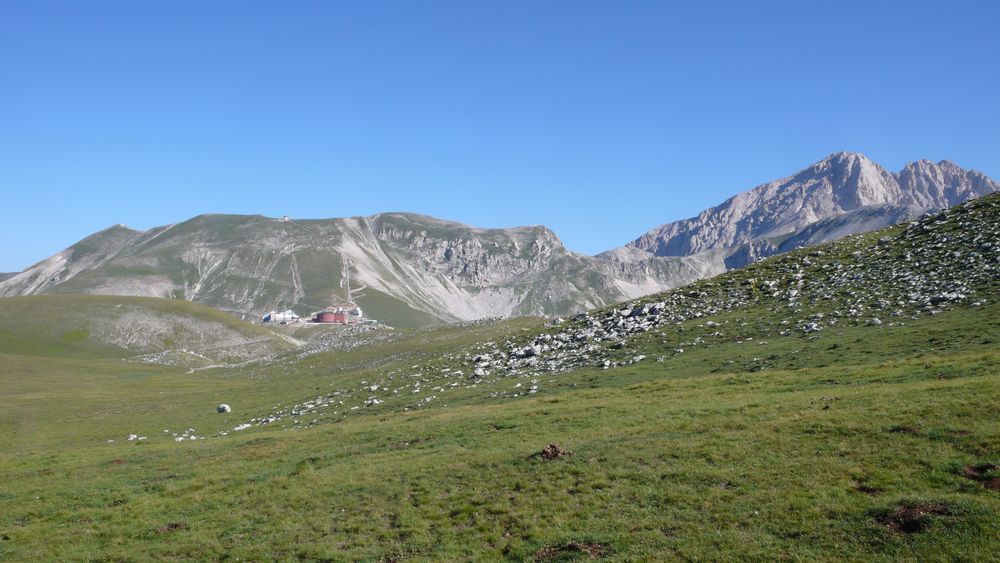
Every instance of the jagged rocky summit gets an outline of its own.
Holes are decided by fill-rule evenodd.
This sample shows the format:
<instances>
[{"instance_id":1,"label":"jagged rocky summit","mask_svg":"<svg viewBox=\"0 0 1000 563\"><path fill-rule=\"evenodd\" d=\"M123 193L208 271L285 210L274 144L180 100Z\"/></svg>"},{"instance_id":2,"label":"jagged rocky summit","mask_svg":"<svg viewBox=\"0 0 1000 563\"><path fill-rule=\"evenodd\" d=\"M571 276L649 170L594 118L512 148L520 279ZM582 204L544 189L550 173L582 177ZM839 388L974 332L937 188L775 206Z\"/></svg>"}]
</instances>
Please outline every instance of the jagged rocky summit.
<instances>
[{"instance_id":1,"label":"jagged rocky summit","mask_svg":"<svg viewBox=\"0 0 1000 563\"><path fill-rule=\"evenodd\" d=\"M970 199L1000 190L999 184L978 171L966 170L948 161L935 163L925 160L908 163L900 173L891 173L861 154L840 151L791 176L770 182L741 193L693 218L672 222L653 229L624 247L607 252L602 256L623 261L633 261L655 256L688 256L714 249L735 248L750 243L758 248L738 249L751 260L730 261L737 266L761 257L761 250L769 246L776 251L837 239L848 234L876 230L918 216L926 211L948 208Z\"/></svg>"}]
</instances>

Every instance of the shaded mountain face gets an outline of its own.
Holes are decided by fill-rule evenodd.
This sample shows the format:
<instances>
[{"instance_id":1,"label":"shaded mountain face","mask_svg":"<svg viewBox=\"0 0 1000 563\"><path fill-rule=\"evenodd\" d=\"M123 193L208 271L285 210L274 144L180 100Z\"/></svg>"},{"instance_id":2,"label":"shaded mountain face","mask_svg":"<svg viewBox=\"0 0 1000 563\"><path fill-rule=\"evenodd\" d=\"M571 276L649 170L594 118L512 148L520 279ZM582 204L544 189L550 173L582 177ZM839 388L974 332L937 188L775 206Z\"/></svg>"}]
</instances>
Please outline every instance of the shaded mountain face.
<instances>
[{"instance_id":1,"label":"shaded mountain face","mask_svg":"<svg viewBox=\"0 0 1000 563\"><path fill-rule=\"evenodd\" d=\"M815 230L807 243L812 244L828 241L849 234L882 228L930 210L947 208L969 199L1000 190L1000 185L979 172L965 170L948 161L933 163L925 160L909 163L900 173L890 173L863 155L845 152L832 155L789 177L771 182L741 193L693 218L666 224L650 231L624 247L602 254L607 258L626 261L642 260L650 256L687 256L714 249L734 248L751 243L759 245L771 244L767 239L790 236L820 221L841 217L839 226L825 237L817 237ZM849 224L852 218L860 220L856 225ZM899 214L905 207L910 213ZM862 209L867 210L859 214L851 214ZM881 206L887 206L883 211L876 211Z\"/></svg>"},{"instance_id":2,"label":"shaded mountain face","mask_svg":"<svg viewBox=\"0 0 1000 563\"><path fill-rule=\"evenodd\" d=\"M792 176L743 192L694 218L663 225L627 245L593 258L568 251L552 231L540 226L499 229L483 229L415 214L387 213L366 217L319 220L280 220L257 216L208 215L142 232L119 225L93 235L18 274L0 280L0 296L64 293L129 295L176 298L204 304L253 320L269 310L292 309L303 316L347 298L340 281L346 267L355 287L365 286L356 299L369 316L397 326L417 326L460 320L523 315L564 315L670 289L800 247L830 241L850 234L880 229L915 217L930 209L943 208L1000 189L998 184L978 172L964 170L951 163L921 161L908 164L900 174L889 173L860 154L837 153Z\"/></svg>"},{"instance_id":3,"label":"shaded mountain face","mask_svg":"<svg viewBox=\"0 0 1000 563\"><path fill-rule=\"evenodd\" d=\"M541 226L485 230L414 214L388 213L369 217L323 220L279 220L256 216L209 215L139 233L121 225L102 231L0 283L0 296L47 293L74 293L153 296L200 302L251 320L269 310L290 308L303 315L347 298L340 280L347 259L353 286L361 291L357 300L369 316L400 326L514 315L566 314L654 292L720 272L718 265L699 258L664 258L636 264L618 264L569 252L551 231Z\"/></svg>"}]
</instances>

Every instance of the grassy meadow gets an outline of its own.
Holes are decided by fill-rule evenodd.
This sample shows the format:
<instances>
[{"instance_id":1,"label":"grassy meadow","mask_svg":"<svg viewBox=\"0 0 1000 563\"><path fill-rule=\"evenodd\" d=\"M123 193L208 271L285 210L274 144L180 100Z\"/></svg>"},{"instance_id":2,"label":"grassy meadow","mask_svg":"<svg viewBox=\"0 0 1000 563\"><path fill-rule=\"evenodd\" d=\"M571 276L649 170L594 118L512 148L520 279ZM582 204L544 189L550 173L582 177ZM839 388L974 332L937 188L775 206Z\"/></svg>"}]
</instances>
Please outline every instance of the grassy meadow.
<instances>
[{"instance_id":1,"label":"grassy meadow","mask_svg":"<svg viewBox=\"0 0 1000 563\"><path fill-rule=\"evenodd\" d=\"M366 380L394 366L430 361L487 339L513 338L542 330L542 321L527 319L491 325L414 331L377 346L250 367L195 371L137 364L117 358L74 358L61 348L55 356L2 354L0 418L0 558L7 560L560 560L587 559L988 560L996 555L1000 509L994 469L973 471L1000 460L1000 353L994 339L1000 332L1000 306L957 309L894 327L844 327L818 337L805 335L755 342L739 338L670 355L677 342L650 334L637 339L634 349L663 359L608 370L584 369L543 378L539 394L496 399L484 388L462 389L424 410L404 411L390 402L298 429L283 423L215 437L237 420L312 396L320 390ZM176 442L158 434L195 428L206 440ZM551 442L572 453L550 459L537 455ZM215 414L219 402L233 404L233 414ZM147 436L145 441L126 441L129 433ZM746 320L769 314L749 309Z\"/></svg>"}]
</instances>

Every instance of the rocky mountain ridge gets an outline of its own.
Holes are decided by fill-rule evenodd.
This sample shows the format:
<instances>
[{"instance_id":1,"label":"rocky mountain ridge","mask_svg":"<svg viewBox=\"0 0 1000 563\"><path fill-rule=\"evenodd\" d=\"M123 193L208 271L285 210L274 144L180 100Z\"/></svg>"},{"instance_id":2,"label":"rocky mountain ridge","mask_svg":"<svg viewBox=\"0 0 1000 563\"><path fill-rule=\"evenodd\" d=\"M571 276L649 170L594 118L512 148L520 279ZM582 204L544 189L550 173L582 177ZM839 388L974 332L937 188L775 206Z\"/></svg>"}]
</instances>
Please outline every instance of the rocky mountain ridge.
<instances>
[{"instance_id":1,"label":"rocky mountain ridge","mask_svg":"<svg viewBox=\"0 0 1000 563\"><path fill-rule=\"evenodd\" d=\"M701 258L668 258L623 265L569 252L551 230L541 227L482 229L414 214L386 213L373 216L325 220L287 220L253 216L208 215L142 232L119 225L96 234L0 283L0 296L52 293L114 294L175 298L202 303L248 318L275 308L293 308L303 315L346 298L340 282L346 259L355 288L363 287L357 302L373 316L401 326L502 316L558 314L604 305L660 290L672 283L687 283L722 270Z\"/></svg>"},{"instance_id":2,"label":"rocky mountain ridge","mask_svg":"<svg viewBox=\"0 0 1000 563\"><path fill-rule=\"evenodd\" d=\"M1000 186L978 172L966 171L949 162L917 161L894 176L860 154L837 153L794 175L744 192L692 219L668 224L621 248L593 257L570 252L552 231L542 226L484 229L411 213L384 213L372 216L319 220L272 219L262 216L208 215L139 232L120 224L95 234L29 268L0 280L0 296L70 293L166 297L202 303L251 320L270 310L292 308L302 316L346 298L340 279L346 266L356 287L363 286L358 302L370 316L400 327L518 315L563 315L620 302L680 286L783 252L889 226L914 217L928 209L998 190Z\"/></svg>"},{"instance_id":3,"label":"rocky mountain ridge","mask_svg":"<svg viewBox=\"0 0 1000 563\"><path fill-rule=\"evenodd\" d=\"M840 151L791 176L761 185L736 195L717 206L705 210L695 217L661 225L621 248L604 253L604 257L624 261L640 260L652 256L687 256L713 249L729 248L770 238L788 236L820 221L844 215L861 209L892 205L893 209L883 211L886 220L879 222L866 221L854 228L841 229L838 236L890 226L899 216L899 206L910 208L909 219L926 211L948 208L969 199L1000 190L1000 185L978 171L964 169L948 161L932 162L924 160L909 163L898 173L891 173L861 154Z\"/></svg>"}]
</instances>

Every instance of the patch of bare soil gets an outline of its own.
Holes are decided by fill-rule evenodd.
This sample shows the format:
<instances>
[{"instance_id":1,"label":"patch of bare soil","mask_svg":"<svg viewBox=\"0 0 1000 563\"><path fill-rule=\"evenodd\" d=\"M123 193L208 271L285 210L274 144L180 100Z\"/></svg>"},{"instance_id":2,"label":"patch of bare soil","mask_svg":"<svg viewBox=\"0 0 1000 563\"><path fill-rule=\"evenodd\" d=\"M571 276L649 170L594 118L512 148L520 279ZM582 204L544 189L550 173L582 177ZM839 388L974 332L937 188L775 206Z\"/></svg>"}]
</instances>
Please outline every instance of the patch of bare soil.
<instances>
[{"instance_id":1,"label":"patch of bare soil","mask_svg":"<svg viewBox=\"0 0 1000 563\"><path fill-rule=\"evenodd\" d=\"M596 543L568 543L555 546L547 546L534 552L534 561L547 561L571 558L572 559L582 558L591 559L598 559L603 558L607 551L606 547Z\"/></svg>"},{"instance_id":2,"label":"patch of bare soil","mask_svg":"<svg viewBox=\"0 0 1000 563\"><path fill-rule=\"evenodd\" d=\"M185 522L173 522L166 525L156 529L156 533L161 534L185 530L189 527Z\"/></svg>"},{"instance_id":3,"label":"patch of bare soil","mask_svg":"<svg viewBox=\"0 0 1000 563\"><path fill-rule=\"evenodd\" d=\"M875 496L883 493L884 489L868 485L863 482L856 482L853 488L856 491L868 495Z\"/></svg>"},{"instance_id":4,"label":"patch of bare soil","mask_svg":"<svg viewBox=\"0 0 1000 563\"><path fill-rule=\"evenodd\" d=\"M564 457L572 456L573 452L561 448L558 443L551 443L540 451L529 456L529 459L540 458L546 460L553 460Z\"/></svg>"},{"instance_id":5,"label":"patch of bare soil","mask_svg":"<svg viewBox=\"0 0 1000 563\"><path fill-rule=\"evenodd\" d=\"M930 524L930 515L948 515L952 514L951 510L945 505L934 503L908 503L899 506L892 512L879 517L879 522L895 532L910 534L921 532Z\"/></svg>"},{"instance_id":6,"label":"patch of bare soil","mask_svg":"<svg viewBox=\"0 0 1000 563\"><path fill-rule=\"evenodd\" d=\"M888 432L893 433L898 433L913 434L918 432L918 428L910 426L896 425L888 429Z\"/></svg>"},{"instance_id":7,"label":"patch of bare soil","mask_svg":"<svg viewBox=\"0 0 1000 563\"><path fill-rule=\"evenodd\" d=\"M975 465L968 465L963 468L962 476L981 483L986 488L992 490L1000 490L1000 477L989 477L989 473L1000 469L997 465L990 463Z\"/></svg>"}]
</instances>

